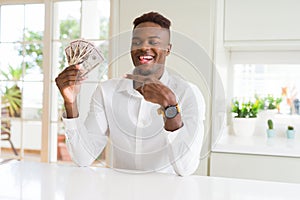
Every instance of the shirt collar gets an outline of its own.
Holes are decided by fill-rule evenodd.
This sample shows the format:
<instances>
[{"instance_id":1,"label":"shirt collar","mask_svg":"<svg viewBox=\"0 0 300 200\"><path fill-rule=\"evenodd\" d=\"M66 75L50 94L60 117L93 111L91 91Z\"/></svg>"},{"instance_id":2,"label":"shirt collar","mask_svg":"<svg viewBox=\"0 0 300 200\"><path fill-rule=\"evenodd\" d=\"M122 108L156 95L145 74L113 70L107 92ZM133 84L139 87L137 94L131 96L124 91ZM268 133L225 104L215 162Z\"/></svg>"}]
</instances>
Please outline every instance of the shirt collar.
<instances>
[{"instance_id":1,"label":"shirt collar","mask_svg":"<svg viewBox=\"0 0 300 200\"><path fill-rule=\"evenodd\" d=\"M164 72L161 78L160 79L161 82L165 85L167 85L169 80L169 74L167 70L165 69L164 68Z\"/></svg>"},{"instance_id":2,"label":"shirt collar","mask_svg":"<svg viewBox=\"0 0 300 200\"><path fill-rule=\"evenodd\" d=\"M121 80L120 78L119 85L116 89L117 93L118 92L128 91L131 94L139 93L137 91L133 89L133 81L125 78L122 78ZM167 84L169 80L169 74L166 69L165 69L163 74L161 78L160 79L160 80L164 85L168 85Z\"/></svg>"}]
</instances>

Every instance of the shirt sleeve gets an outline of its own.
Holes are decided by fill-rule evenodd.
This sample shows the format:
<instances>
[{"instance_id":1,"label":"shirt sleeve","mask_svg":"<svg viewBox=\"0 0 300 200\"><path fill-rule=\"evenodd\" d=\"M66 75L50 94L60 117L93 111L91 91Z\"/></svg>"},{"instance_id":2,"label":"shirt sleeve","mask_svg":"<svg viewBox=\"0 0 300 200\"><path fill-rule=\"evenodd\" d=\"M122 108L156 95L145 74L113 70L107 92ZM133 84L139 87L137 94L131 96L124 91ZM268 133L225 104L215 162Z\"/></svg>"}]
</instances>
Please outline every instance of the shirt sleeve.
<instances>
[{"instance_id":1,"label":"shirt sleeve","mask_svg":"<svg viewBox=\"0 0 300 200\"><path fill-rule=\"evenodd\" d=\"M63 117L63 121L65 126L67 140L66 141L67 147L73 161L80 166L88 166L92 164L94 160L96 160L103 150L107 143L107 139L108 125L103 104L103 97L102 92L100 84L95 91L92 97L90 105L90 109L86 119L84 122L79 118L68 119Z\"/></svg>"},{"instance_id":2,"label":"shirt sleeve","mask_svg":"<svg viewBox=\"0 0 300 200\"><path fill-rule=\"evenodd\" d=\"M181 115L184 126L179 129L173 132L167 131L165 130L167 138L169 153L169 158L174 170L178 175L183 176L190 175L194 173L197 169L199 165L200 161L200 154L202 146L204 134L204 130L205 108L205 104L204 99L201 93L197 87L191 84L191 88L187 90L181 99L179 104L181 108Z\"/></svg>"}]
</instances>

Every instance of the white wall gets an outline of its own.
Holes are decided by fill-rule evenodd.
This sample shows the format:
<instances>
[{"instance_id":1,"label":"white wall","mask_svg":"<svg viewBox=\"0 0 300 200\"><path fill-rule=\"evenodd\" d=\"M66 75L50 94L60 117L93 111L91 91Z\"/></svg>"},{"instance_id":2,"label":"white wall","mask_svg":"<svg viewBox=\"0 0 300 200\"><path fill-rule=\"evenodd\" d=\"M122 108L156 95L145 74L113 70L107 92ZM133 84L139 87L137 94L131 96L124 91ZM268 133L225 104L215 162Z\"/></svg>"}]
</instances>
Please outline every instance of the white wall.
<instances>
[{"instance_id":1,"label":"white wall","mask_svg":"<svg viewBox=\"0 0 300 200\"><path fill-rule=\"evenodd\" d=\"M244 1L236 0L226 0L225 3L225 28L225 40L234 40L232 41L241 40L275 40L300 39L300 27L298 27L300 15L300 2L297 0L242 0Z\"/></svg>"},{"instance_id":2,"label":"white wall","mask_svg":"<svg viewBox=\"0 0 300 200\"><path fill-rule=\"evenodd\" d=\"M300 1L296 0L245 0L241 1L239 0L225 0L225 8L224 6L225 14L225 28L224 37L226 46L231 47L235 47L243 45L248 46L247 48L253 47L261 49L264 47L272 47L267 50L272 50L277 49L288 46L295 48L296 44L298 51L300 48L300 29L299 25L300 11Z\"/></svg>"},{"instance_id":3,"label":"white wall","mask_svg":"<svg viewBox=\"0 0 300 200\"><path fill-rule=\"evenodd\" d=\"M206 103L207 108L206 125L207 130L206 137L206 143L204 144L203 157L207 153L210 148L210 125L211 119L210 114L212 82L212 63L213 41L214 1L206 0L189 0L184 2L171 0L154 0L150 1L134 0L112 0L111 34L114 36L123 33L121 37L113 37L112 41L111 54L112 61L110 70L112 77L118 77L127 72L133 68L130 57L130 35L133 25L133 20L146 12L153 11L159 12L171 20L172 23L171 28L172 34L171 38L173 46L172 52L167 61L167 66L179 73L186 79L196 84L203 93ZM199 173L207 174L207 156L203 161Z\"/></svg>"}]
</instances>

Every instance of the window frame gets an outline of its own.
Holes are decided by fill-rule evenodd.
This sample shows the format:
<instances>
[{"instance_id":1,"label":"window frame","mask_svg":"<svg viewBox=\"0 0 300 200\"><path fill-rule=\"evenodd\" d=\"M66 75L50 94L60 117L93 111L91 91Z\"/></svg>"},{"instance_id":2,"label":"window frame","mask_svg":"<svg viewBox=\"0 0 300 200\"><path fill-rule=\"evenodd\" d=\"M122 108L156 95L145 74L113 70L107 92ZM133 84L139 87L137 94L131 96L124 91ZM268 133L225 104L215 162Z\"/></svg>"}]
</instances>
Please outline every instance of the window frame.
<instances>
[{"instance_id":1,"label":"window frame","mask_svg":"<svg viewBox=\"0 0 300 200\"><path fill-rule=\"evenodd\" d=\"M41 151L40 158L41 162L57 162L57 134L52 134L53 121L52 119L53 105L56 109L57 105L53 102L53 95L57 90L53 76L54 69L53 62L53 42L58 42L53 37L53 32L54 24L53 26L54 16L53 18L54 10L54 3L61 2L70 2L73 0L26 0L28 1L20 0L5 0L0 2L0 6L15 5L41 4L44 4L44 9L45 14L44 23L44 32L42 44L43 46L43 74L44 80L43 78L42 111L43 115L41 121L42 126L41 129ZM84 0L74 0L82 2ZM82 18L79 22L82 23ZM109 27L111 24L109 21ZM109 32L108 39L110 35Z\"/></svg>"}]
</instances>

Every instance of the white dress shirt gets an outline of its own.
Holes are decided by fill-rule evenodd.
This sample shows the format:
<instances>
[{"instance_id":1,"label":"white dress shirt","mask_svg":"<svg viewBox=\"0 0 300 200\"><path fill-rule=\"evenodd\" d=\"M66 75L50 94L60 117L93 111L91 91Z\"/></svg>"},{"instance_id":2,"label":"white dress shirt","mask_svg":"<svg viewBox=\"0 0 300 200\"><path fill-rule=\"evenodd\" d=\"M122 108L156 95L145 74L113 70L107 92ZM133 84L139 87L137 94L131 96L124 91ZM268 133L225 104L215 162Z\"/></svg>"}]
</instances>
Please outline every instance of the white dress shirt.
<instances>
[{"instance_id":1,"label":"white dress shirt","mask_svg":"<svg viewBox=\"0 0 300 200\"><path fill-rule=\"evenodd\" d=\"M175 94L181 111L181 117L184 125L178 130L172 132L164 130L164 121L163 116L158 114L159 105L146 101L140 93L133 88L133 81L125 78L117 78L108 80L99 84L92 96L89 113L84 123L78 118L69 119L63 118L66 131L68 149L74 162L81 166L89 166L99 156L108 142L110 142L111 150L111 167L121 169L175 173L182 176L193 174L199 165L204 129L203 121L205 117L205 105L203 97L198 88L194 85L185 81L179 77L169 74L166 70L160 80L165 85L169 87Z\"/></svg>"}]
</instances>

